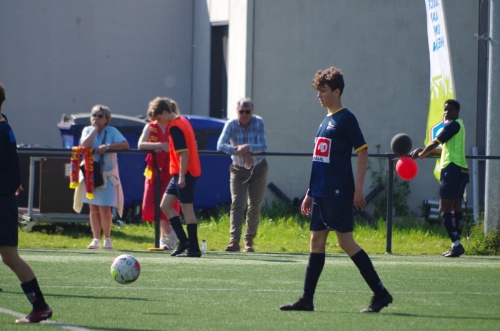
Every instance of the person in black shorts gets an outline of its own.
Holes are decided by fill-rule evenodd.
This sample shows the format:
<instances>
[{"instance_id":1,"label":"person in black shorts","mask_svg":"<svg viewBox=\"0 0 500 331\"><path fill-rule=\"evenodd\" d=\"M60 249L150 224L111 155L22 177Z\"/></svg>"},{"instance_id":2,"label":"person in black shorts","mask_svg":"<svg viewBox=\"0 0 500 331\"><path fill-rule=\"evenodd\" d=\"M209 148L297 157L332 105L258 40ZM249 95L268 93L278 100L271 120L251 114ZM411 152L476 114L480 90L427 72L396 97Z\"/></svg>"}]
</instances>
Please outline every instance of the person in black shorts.
<instances>
[{"instance_id":1,"label":"person in black shorts","mask_svg":"<svg viewBox=\"0 0 500 331\"><path fill-rule=\"evenodd\" d=\"M445 126L435 139L424 148L417 148L411 154L412 158L418 158L422 159L431 154L436 154L441 155L440 162L441 173L440 174L440 205L439 209L443 224L452 243L451 248L442 254L445 257L458 257L465 253L465 249L460 242L463 226L462 206L466 185L469 181L469 174L465 154L465 128L461 119L459 119L460 105L458 101L451 99L444 102L444 116ZM438 148L441 144L442 148Z\"/></svg>"},{"instance_id":2,"label":"person in black shorts","mask_svg":"<svg viewBox=\"0 0 500 331\"><path fill-rule=\"evenodd\" d=\"M172 177L167 187L160 204L160 208L168 219L179 241L177 249L170 255L180 257L201 257L202 255L198 242L197 225L196 215L194 209L194 198L196 182L201 173L201 165L194 131L189 121L186 117L180 115L179 107L173 99L164 97L157 97L149 103L148 113L151 112L162 123L168 128L169 132L170 173ZM181 221L180 216L174 207L176 201L180 201L183 218L186 224L187 234L184 230Z\"/></svg>"},{"instance_id":3,"label":"person in black shorts","mask_svg":"<svg viewBox=\"0 0 500 331\"><path fill-rule=\"evenodd\" d=\"M19 256L18 249L18 205L17 196L22 189L21 185L19 165L19 161L17 153L17 146L14 134L6 118L1 111L2 105L6 98L5 89L0 83L0 253L2 260L16 275L21 283L21 287L28 299L32 305L32 311L23 318L16 320L16 323L37 323L52 317L52 311L45 301L34 273L30 266Z\"/></svg>"},{"instance_id":4,"label":"person in black shorts","mask_svg":"<svg viewBox=\"0 0 500 331\"><path fill-rule=\"evenodd\" d=\"M324 70L319 70L314 77L312 86L317 92L317 96L322 107L327 108L327 115L320 126L315 139L315 144L309 188L301 206L302 215L310 215L310 228L311 232L309 261L307 265L302 296L294 303L281 306L281 310L288 311L292 310L309 311L314 311L313 299L318 281L325 263L325 247L330 231L335 231L339 245L349 256L374 294L368 307L360 311L364 313L378 312L392 302L393 298L383 285L368 255L355 241L352 234L354 221L353 208L362 209L365 205L365 197L362 189L366 172L368 159L368 148L355 116L341 104L341 97L344 87L344 81L342 71L333 66ZM356 183L354 180L351 163L352 149L358 154Z\"/></svg>"}]
</instances>

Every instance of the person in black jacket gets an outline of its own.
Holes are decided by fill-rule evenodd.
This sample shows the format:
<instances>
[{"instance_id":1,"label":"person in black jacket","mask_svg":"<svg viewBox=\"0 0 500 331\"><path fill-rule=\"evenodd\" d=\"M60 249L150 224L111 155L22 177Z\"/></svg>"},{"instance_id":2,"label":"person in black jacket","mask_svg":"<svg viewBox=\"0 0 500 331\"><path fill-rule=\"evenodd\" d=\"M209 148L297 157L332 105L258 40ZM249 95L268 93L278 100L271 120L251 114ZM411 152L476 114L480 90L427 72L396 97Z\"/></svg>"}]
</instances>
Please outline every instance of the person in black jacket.
<instances>
[{"instance_id":1,"label":"person in black jacket","mask_svg":"<svg viewBox=\"0 0 500 331\"><path fill-rule=\"evenodd\" d=\"M32 311L23 318L16 320L16 323L37 323L52 317L52 311L45 301L34 273L30 266L19 256L18 249L18 205L17 196L22 189L20 177L19 162L17 151L17 146L14 134L6 118L1 111L2 105L5 100L5 89L0 83L0 253L2 260L16 275L21 283L21 287L32 305Z\"/></svg>"}]
</instances>

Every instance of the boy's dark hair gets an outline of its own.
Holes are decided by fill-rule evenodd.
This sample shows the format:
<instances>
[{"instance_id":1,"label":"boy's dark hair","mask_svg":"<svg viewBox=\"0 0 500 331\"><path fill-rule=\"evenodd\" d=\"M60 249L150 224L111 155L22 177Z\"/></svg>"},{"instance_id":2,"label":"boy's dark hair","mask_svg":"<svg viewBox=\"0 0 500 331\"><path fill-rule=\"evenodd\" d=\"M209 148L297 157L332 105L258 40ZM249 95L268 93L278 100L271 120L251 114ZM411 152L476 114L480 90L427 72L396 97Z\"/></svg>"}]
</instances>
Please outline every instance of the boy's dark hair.
<instances>
[{"instance_id":1,"label":"boy's dark hair","mask_svg":"<svg viewBox=\"0 0 500 331\"><path fill-rule=\"evenodd\" d=\"M0 110L1 108L3 103L6 99L5 93L5 89L1 83L0 84Z\"/></svg>"},{"instance_id":2,"label":"boy's dark hair","mask_svg":"<svg viewBox=\"0 0 500 331\"><path fill-rule=\"evenodd\" d=\"M458 111L460 111L460 103L457 101L453 99L449 99L445 101L445 104L447 104L451 106Z\"/></svg>"},{"instance_id":3,"label":"boy's dark hair","mask_svg":"<svg viewBox=\"0 0 500 331\"><path fill-rule=\"evenodd\" d=\"M323 70L318 70L313 80L312 87L313 89L318 90L323 86L328 85L333 92L336 88L340 90L340 95L342 95L345 84L344 83L343 74L341 70L333 66Z\"/></svg>"},{"instance_id":4,"label":"boy's dark hair","mask_svg":"<svg viewBox=\"0 0 500 331\"><path fill-rule=\"evenodd\" d=\"M165 97L157 97L149 102L149 106L147 112L148 117L151 121L157 115L161 115L165 111L170 114L179 115L179 110L176 102L172 99Z\"/></svg>"}]
</instances>

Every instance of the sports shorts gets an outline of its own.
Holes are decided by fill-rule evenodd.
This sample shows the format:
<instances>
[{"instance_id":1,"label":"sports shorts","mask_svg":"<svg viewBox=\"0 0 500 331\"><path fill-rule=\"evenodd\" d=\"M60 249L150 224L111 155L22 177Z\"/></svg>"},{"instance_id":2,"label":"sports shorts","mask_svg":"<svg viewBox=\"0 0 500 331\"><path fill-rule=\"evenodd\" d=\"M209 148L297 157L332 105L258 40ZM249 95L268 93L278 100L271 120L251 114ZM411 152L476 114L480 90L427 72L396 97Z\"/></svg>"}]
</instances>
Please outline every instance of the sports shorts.
<instances>
[{"instance_id":1,"label":"sports shorts","mask_svg":"<svg viewBox=\"0 0 500 331\"><path fill-rule=\"evenodd\" d=\"M451 163L441 170L440 183L440 198L443 199L455 200L458 199L463 199L464 194L466 185L469 181L469 173L467 168L463 168L453 163Z\"/></svg>"},{"instance_id":2,"label":"sports shorts","mask_svg":"<svg viewBox=\"0 0 500 331\"><path fill-rule=\"evenodd\" d=\"M13 195L8 195L0 196L0 246L9 246L18 247L18 205L17 196Z\"/></svg>"},{"instance_id":3,"label":"sports shorts","mask_svg":"<svg viewBox=\"0 0 500 331\"><path fill-rule=\"evenodd\" d=\"M180 203L194 203L194 197L195 185L198 177L194 177L188 172L185 176L186 185L183 189L179 188L178 183L179 175L174 175L171 179L168 185L165 193L167 194L176 196Z\"/></svg>"},{"instance_id":4,"label":"sports shorts","mask_svg":"<svg viewBox=\"0 0 500 331\"><path fill-rule=\"evenodd\" d=\"M329 198L313 198L310 220L310 231L321 231L327 229L334 230L341 233L352 232L353 230L354 219L353 210L353 201L349 200Z\"/></svg>"}]
</instances>

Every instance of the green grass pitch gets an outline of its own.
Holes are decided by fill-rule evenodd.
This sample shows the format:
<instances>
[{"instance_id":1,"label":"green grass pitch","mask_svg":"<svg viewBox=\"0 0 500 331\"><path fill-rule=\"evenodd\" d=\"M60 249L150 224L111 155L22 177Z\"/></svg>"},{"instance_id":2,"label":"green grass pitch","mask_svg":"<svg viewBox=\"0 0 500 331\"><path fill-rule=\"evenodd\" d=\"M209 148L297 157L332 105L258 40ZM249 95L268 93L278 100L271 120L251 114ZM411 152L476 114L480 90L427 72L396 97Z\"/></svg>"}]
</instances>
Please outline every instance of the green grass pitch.
<instances>
[{"instance_id":1,"label":"green grass pitch","mask_svg":"<svg viewBox=\"0 0 500 331\"><path fill-rule=\"evenodd\" d=\"M20 254L34 269L47 301L54 311L53 324L33 325L15 325L12 312L27 314L31 308L19 286L17 278L4 264L0 266L0 330L106 330L309 330L500 330L500 257L463 256L457 259L447 259L437 256L371 255L374 264L384 284L394 296L394 303L377 314L362 314L358 311L369 303L371 292L349 258L341 254L327 254L326 264L317 288L314 312L281 312L278 306L296 300L301 294L308 254L254 253L236 253L210 252L201 258L172 258L167 252L42 249L21 249ZM113 258L123 253L134 255L141 263L141 275L135 283L122 286L111 278L109 269Z\"/></svg>"}]
</instances>

